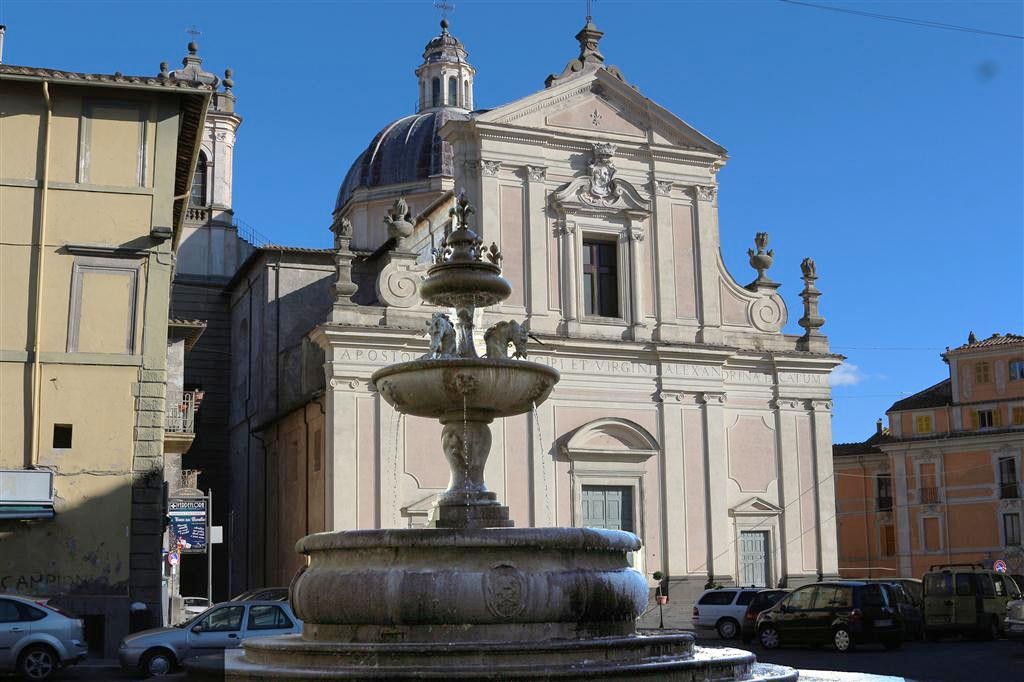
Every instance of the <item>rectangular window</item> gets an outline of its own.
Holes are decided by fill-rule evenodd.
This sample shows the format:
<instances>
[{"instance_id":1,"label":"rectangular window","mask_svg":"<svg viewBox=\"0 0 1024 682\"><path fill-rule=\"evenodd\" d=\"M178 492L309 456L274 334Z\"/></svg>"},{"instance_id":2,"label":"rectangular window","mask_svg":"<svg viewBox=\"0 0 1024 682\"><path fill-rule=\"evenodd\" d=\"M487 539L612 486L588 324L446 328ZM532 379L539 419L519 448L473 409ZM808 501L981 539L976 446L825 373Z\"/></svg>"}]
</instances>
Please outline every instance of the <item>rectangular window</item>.
<instances>
[{"instance_id":1,"label":"rectangular window","mask_svg":"<svg viewBox=\"0 0 1024 682\"><path fill-rule=\"evenodd\" d=\"M1014 406L1011 411L1012 417L1011 421L1013 425L1024 425L1024 406Z\"/></svg>"},{"instance_id":2,"label":"rectangular window","mask_svg":"<svg viewBox=\"0 0 1024 682\"><path fill-rule=\"evenodd\" d=\"M894 556L896 553L896 544L895 539L894 526L890 525L881 526L881 543L882 555L888 557Z\"/></svg>"},{"instance_id":3,"label":"rectangular window","mask_svg":"<svg viewBox=\"0 0 1024 682\"><path fill-rule=\"evenodd\" d=\"M1019 497L1019 491L1016 461L1014 457L1003 457L999 459L999 473L1000 495L1001 499L1014 499Z\"/></svg>"},{"instance_id":4,"label":"rectangular window","mask_svg":"<svg viewBox=\"0 0 1024 682\"><path fill-rule=\"evenodd\" d=\"M1009 362L1009 377L1011 381L1020 380L1024 380L1024 360L1014 360Z\"/></svg>"},{"instance_id":5,"label":"rectangular window","mask_svg":"<svg viewBox=\"0 0 1024 682\"><path fill-rule=\"evenodd\" d=\"M956 593L957 596L973 596L975 593L975 577L973 574L965 573L960 573L955 575Z\"/></svg>"},{"instance_id":6,"label":"rectangular window","mask_svg":"<svg viewBox=\"0 0 1024 682\"><path fill-rule=\"evenodd\" d=\"M613 242L607 242L584 240L582 257L583 263L583 294L585 314L590 316L619 317L617 262L617 245Z\"/></svg>"},{"instance_id":7,"label":"rectangular window","mask_svg":"<svg viewBox=\"0 0 1024 682\"><path fill-rule=\"evenodd\" d=\"M980 361L975 364L975 381L979 384L986 384L991 382L991 366L989 362L985 361Z\"/></svg>"},{"instance_id":8,"label":"rectangular window","mask_svg":"<svg viewBox=\"0 0 1024 682\"><path fill-rule=\"evenodd\" d=\"M68 424L54 424L53 431L52 447L56 449L70 449L72 446L73 426Z\"/></svg>"},{"instance_id":9,"label":"rectangular window","mask_svg":"<svg viewBox=\"0 0 1024 682\"><path fill-rule=\"evenodd\" d=\"M892 487L891 476L888 474L881 474L876 477L876 489L877 511L888 511L892 509L893 498L892 497Z\"/></svg>"},{"instance_id":10,"label":"rectangular window","mask_svg":"<svg viewBox=\"0 0 1024 682\"><path fill-rule=\"evenodd\" d=\"M924 551L937 551L942 549L939 522L938 517L925 517L922 522L923 536Z\"/></svg>"},{"instance_id":11,"label":"rectangular window","mask_svg":"<svg viewBox=\"0 0 1024 682\"><path fill-rule=\"evenodd\" d=\"M977 410L975 413L975 417L974 422L975 428L988 428L993 427L997 424L996 412L992 410Z\"/></svg>"},{"instance_id":12,"label":"rectangular window","mask_svg":"<svg viewBox=\"0 0 1024 682\"><path fill-rule=\"evenodd\" d=\"M919 434L924 434L931 433L933 429L932 418L930 415L921 415L916 417L915 424L915 432Z\"/></svg>"},{"instance_id":13,"label":"rectangular window","mask_svg":"<svg viewBox=\"0 0 1024 682\"><path fill-rule=\"evenodd\" d=\"M1015 513L1008 513L1003 515L1003 525L1005 544L1008 546L1019 546L1022 544L1020 515Z\"/></svg>"}]
</instances>

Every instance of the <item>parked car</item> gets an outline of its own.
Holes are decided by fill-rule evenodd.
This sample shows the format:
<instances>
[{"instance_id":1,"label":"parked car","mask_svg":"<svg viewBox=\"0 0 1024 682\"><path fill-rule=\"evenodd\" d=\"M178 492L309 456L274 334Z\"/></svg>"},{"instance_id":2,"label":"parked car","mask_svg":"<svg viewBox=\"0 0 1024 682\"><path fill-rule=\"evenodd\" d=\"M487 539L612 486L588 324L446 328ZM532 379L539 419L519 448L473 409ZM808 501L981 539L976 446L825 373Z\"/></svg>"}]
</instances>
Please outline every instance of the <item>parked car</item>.
<instances>
[{"instance_id":1,"label":"parked car","mask_svg":"<svg viewBox=\"0 0 1024 682\"><path fill-rule=\"evenodd\" d=\"M749 644L754 638L756 634L755 630L756 620L761 611L768 609L775 604L789 593L789 589L763 589L758 592L751 601L746 610L741 626L741 639L744 644Z\"/></svg>"},{"instance_id":2,"label":"parked car","mask_svg":"<svg viewBox=\"0 0 1024 682\"><path fill-rule=\"evenodd\" d=\"M187 620L207 610L212 604L206 597L183 597L183 610Z\"/></svg>"},{"instance_id":3,"label":"parked car","mask_svg":"<svg viewBox=\"0 0 1024 682\"><path fill-rule=\"evenodd\" d=\"M130 672L137 672L150 676L167 675L189 658L220 653L225 649L238 647L244 639L301 632L302 622L296 618L287 602L273 601L233 601L217 604L191 620L176 626L157 628L128 635L121 641L118 656L121 667Z\"/></svg>"},{"instance_id":4,"label":"parked car","mask_svg":"<svg viewBox=\"0 0 1024 682\"><path fill-rule=\"evenodd\" d=\"M1004 621L1004 630L1009 639L1024 641L1024 599L1018 599L1008 603L1007 608L1007 615Z\"/></svg>"},{"instance_id":5,"label":"parked car","mask_svg":"<svg viewBox=\"0 0 1024 682\"><path fill-rule=\"evenodd\" d=\"M894 598L903 620L904 626L904 638L919 640L924 638L924 620L922 590L921 581L913 579L896 578L894 579L869 579L864 582L872 582L883 583L890 586L890 595Z\"/></svg>"},{"instance_id":6,"label":"parked car","mask_svg":"<svg viewBox=\"0 0 1024 682\"><path fill-rule=\"evenodd\" d=\"M1020 591L1016 583L1010 576L989 570L978 564L950 564L933 566L924 576L924 596L925 636L931 640L946 634L970 634L989 639L996 639L1002 632L1008 602L1016 598Z\"/></svg>"},{"instance_id":7,"label":"parked car","mask_svg":"<svg viewBox=\"0 0 1024 682\"><path fill-rule=\"evenodd\" d=\"M731 639L740 634L742 622L747 608L754 597L762 588L755 587L741 588L725 588L720 587L704 591L694 604L692 614L693 626L698 629L715 629L722 639Z\"/></svg>"},{"instance_id":8,"label":"parked car","mask_svg":"<svg viewBox=\"0 0 1024 682\"><path fill-rule=\"evenodd\" d=\"M888 585L861 581L835 581L819 583L798 588L758 616L756 629L759 641L766 649L773 649L785 644L832 644L838 651L846 652L861 644L876 642L883 644L886 649L900 648L903 641L903 626L902 619Z\"/></svg>"},{"instance_id":9,"label":"parked car","mask_svg":"<svg viewBox=\"0 0 1024 682\"><path fill-rule=\"evenodd\" d=\"M287 601L289 597L288 591L289 587L271 587L267 588L257 588L241 593L229 601L252 601L256 600L263 601Z\"/></svg>"},{"instance_id":10,"label":"parked car","mask_svg":"<svg viewBox=\"0 0 1024 682\"><path fill-rule=\"evenodd\" d=\"M4 594L0 596L0 672L17 672L26 679L35 681L48 680L62 667L72 665L86 659L87 646L83 636L83 621L44 601Z\"/></svg>"}]
</instances>

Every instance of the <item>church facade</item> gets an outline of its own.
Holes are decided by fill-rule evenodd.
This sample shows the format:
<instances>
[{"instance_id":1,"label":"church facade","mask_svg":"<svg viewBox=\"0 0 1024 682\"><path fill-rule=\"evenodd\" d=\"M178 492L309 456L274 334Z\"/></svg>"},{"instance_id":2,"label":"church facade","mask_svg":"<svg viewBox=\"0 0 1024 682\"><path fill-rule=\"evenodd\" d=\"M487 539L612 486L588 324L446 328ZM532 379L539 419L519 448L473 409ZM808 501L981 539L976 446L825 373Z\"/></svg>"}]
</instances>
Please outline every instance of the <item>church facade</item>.
<instances>
[{"instance_id":1,"label":"church facade","mask_svg":"<svg viewBox=\"0 0 1024 682\"><path fill-rule=\"evenodd\" d=\"M767 273L773 259L766 234L758 234L749 256L758 276L745 286L729 275L720 256L716 174L727 161L726 150L641 94L599 51L600 31L589 21L578 35L580 55L545 81L546 88L496 109L474 109L472 68L465 47L446 27L428 44L418 75L420 111L385 126L350 169L339 191L333 218L334 245L332 274L313 267L288 297L301 301L303 287L331 289L320 319L311 321L301 362L323 364L323 385L309 387L306 401L265 421L257 437L240 431L231 448L266 448L264 478L276 480L278 494L266 497L268 523L276 523L276 544L287 549L308 530L430 526L435 498L449 485L438 423L399 415L379 396L369 377L381 367L426 353L425 323L437 309L422 303L416 288L449 225L448 210L462 189L476 208L472 226L487 244L496 243L513 292L508 301L478 314L478 333L500 320L526 321L537 340L528 344L529 359L558 368L562 380L535 413L494 421L487 479L519 526L596 526L631 530L644 541L634 565L649 577L660 570L673 605L688 614L691 597L709 583L793 586L837 574L829 374L840 361L821 332L814 262L803 261L802 336L783 333L789 310ZM248 348L268 325L253 326L252 301L239 293L255 276L241 272L235 279L233 330L243 329ZM286 581L302 561L275 557L263 579ZM283 487L292 479L308 501L300 510ZM233 337L233 371L251 366Z\"/></svg>"}]
</instances>

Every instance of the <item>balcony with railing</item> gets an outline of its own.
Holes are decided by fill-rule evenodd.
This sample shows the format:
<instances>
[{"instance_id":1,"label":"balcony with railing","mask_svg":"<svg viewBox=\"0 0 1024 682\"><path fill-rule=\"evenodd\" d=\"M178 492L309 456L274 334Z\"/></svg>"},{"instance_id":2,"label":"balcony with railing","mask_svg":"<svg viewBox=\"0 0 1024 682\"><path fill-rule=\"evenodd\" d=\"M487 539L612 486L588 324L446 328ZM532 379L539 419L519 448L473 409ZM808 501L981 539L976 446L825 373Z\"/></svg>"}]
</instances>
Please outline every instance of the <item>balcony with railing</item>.
<instances>
[{"instance_id":1,"label":"balcony with railing","mask_svg":"<svg viewBox=\"0 0 1024 682\"><path fill-rule=\"evenodd\" d=\"M877 506L877 511L891 511L893 508L893 498L890 496L881 496L876 498Z\"/></svg>"},{"instance_id":2,"label":"balcony with railing","mask_svg":"<svg viewBox=\"0 0 1024 682\"><path fill-rule=\"evenodd\" d=\"M923 504L933 504L939 502L939 492L937 487L922 487L920 490L920 502Z\"/></svg>"},{"instance_id":3,"label":"balcony with railing","mask_svg":"<svg viewBox=\"0 0 1024 682\"><path fill-rule=\"evenodd\" d=\"M185 452L191 444L195 437L196 414L204 396L204 392L200 390L182 392L180 401L176 403L168 401L165 415L164 434L165 452Z\"/></svg>"}]
</instances>

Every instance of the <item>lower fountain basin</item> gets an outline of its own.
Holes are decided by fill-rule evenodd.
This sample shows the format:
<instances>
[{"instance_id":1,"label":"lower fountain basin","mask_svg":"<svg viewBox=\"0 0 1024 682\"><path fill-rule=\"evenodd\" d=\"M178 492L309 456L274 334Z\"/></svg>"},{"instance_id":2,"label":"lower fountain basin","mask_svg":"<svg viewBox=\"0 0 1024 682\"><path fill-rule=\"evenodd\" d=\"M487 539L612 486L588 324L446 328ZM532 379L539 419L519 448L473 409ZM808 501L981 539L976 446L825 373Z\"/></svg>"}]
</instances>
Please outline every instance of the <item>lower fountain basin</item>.
<instances>
[{"instance_id":1,"label":"lower fountain basin","mask_svg":"<svg viewBox=\"0 0 1024 682\"><path fill-rule=\"evenodd\" d=\"M546 400L559 377L559 371L542 364L506 358L452 358L448 359L423 359L384 367L373 374L371 379L384 399L398 411L410 415L437 419L458 417L465 410L471 414L470 419L491 419L521 414Z\"/></svg>"},{"instance_id":2,"label":"lower fountain basin","mask_svg":"<svg viewBox=\"0 0 1024 682\"><path fill-rule=\"evenodd\" d=\"M631 635L635 630L635 622L648 601L648 586L643 576L629 565L627 553L640 550L640 541L629 532L585 528L506 528L481 530L423 529L347 531L309 535L298 542L297 550L310 556L309 565L291 582L290 601L297 616L304 621L303 640L370 643L385 641L405 642L542 641L553 639Z\"/></svg>"}]
</instances>

